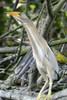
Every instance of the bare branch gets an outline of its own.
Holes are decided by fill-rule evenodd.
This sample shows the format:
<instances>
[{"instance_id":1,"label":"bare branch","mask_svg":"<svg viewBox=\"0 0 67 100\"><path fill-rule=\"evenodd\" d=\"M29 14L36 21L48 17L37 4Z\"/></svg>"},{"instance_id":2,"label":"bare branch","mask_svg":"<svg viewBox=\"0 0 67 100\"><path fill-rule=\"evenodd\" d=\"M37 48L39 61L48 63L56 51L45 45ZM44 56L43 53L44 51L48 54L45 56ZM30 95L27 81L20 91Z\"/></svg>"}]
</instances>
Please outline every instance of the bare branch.
<instances>
[{"instance_id":1,"label":"bare branch","mask_svg":"<svg viewBox=\"0 0 67 100\"><path fill-rule=\"evenodd\" d=\"M53 46L62 44L67 43L67 38L62 39L56 40L51 42L50 45Z\"/></svg>"},{"instance_id":2,"label":"bare branch","mask_svg":"<svg viewBox=\"0 0 67 100\"><path fill-rule=\"evenodd\" d=\"M53 21L56 16L58 12L62 6L66 1L67 0L60 0L58 4L53 8L53 11L54 17L52 18L47 15L46 19L42 28L42 31L41 32L46 39L46 37L49 29L52 25ZM48 24L47 25L47 23L48 23Z\"/></svg>"},{"instance_id":3,"label":"bare branch","mask_svg":"<svg viewBox=\"0 0 67 100\"><path fill-rule=\"evenodd\" d=\"M50 17L53 17L53 13L52 8L51 0L46 0L48 13Z\"/></svg>"}]
</instances>

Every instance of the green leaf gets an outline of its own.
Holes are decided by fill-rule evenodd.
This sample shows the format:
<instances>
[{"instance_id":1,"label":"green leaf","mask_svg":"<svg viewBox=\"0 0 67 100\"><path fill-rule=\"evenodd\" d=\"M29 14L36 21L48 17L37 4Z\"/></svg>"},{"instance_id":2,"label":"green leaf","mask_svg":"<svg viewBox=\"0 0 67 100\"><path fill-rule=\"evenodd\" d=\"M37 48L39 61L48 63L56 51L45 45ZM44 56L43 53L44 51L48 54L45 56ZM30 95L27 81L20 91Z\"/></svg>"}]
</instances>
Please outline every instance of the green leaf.
<instances>
[{"instance_id":1,"label":"green leaf","mask_svg":"<svg viewBox=\"0 0 67 100\"><path fill-rule=\"evenodd\" d=\"M37 6L32 4L29 6L31 9L35 9L36 7Z\"/></svg>"}]
</instances>

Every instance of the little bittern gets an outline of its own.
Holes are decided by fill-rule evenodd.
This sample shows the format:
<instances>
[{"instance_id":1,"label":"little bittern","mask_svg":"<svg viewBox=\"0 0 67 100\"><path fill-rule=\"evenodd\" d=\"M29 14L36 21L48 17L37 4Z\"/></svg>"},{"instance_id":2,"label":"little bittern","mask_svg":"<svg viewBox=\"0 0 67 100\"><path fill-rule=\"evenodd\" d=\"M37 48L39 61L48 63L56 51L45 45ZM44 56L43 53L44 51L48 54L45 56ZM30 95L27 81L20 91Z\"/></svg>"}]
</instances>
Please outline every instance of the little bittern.
<instances>
[{"instance_id":1,"label":"little bittern","mask_svg":"<svg viewBox=\"0 0 67 100\"><path fill-rule=\"evenodd\" d=\"M43 99L45 100L49 100L50 98L52 85L53 81L56 77L56 73L58 73L59 69L56 59L52 51L48 45L46 41L38 32L32 21L24 14L19 12L6 12L9 14L13 16L16 20L16 21L20 21L23 25L26 31L31 44L34 58L36 60L37 68L42 77L44 78L45 82L45 83L38 95L36 100L40 100L42 96L45 98ZM48 82L48 77L49 79L49 91L47 96L44 96L42 94L42 93L46 86Z\"/></svg>"}]
</instances>

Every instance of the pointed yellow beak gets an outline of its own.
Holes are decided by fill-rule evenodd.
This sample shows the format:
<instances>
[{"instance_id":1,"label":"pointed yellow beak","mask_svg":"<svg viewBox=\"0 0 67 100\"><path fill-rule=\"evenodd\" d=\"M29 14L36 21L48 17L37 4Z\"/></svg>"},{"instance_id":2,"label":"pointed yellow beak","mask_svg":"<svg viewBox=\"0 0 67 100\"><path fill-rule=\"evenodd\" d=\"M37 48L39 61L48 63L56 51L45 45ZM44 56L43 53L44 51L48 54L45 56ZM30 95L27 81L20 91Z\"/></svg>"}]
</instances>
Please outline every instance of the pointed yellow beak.
<instances>
[{"instance_id":1,"label":"pointed yellow beak","mask_svg":"<svg viewBox=\"0 0 67 100\"><path fill-rule=\"evenodd\" d=\"M8 14L14 16L20 16L20 12L5 12Z\"/></svg>"}]
</instances>

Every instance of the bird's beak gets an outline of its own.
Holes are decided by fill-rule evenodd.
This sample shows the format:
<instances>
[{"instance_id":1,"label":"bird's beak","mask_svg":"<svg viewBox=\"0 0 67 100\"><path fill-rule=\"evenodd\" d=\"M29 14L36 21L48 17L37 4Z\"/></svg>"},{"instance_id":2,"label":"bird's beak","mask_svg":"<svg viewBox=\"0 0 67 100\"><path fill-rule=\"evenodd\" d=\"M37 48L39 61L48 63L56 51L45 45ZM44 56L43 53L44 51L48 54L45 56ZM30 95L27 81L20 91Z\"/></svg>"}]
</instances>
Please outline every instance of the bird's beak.
<instances>
[{"instance_id":1,"label":"bird's beak","mask_svg":"<svg viewBox=\"0 0 67 100\"><path fill-rule=\"evenodd\" d=\"M14 16L20 16L20 12L5 12L8 14Z\"/></svg>"}]
</instances>

